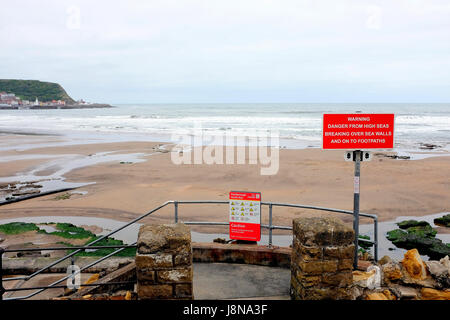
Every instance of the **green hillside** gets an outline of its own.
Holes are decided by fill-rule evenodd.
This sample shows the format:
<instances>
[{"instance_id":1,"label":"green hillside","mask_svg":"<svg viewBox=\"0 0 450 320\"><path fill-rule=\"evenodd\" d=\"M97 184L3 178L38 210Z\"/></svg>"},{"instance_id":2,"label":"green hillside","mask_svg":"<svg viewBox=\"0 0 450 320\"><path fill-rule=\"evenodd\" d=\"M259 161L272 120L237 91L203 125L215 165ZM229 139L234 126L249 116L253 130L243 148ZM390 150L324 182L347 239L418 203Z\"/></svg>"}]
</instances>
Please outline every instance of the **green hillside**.
<instances>
[{"instance_id":1,"label":"green hillside","mask_svg":"<svg viewBox=\"0 0 450 320\"><path fill-rule=\"evenodd\" d=\"M48 82L43 82L36 80L16 80L0 79L0 92L4 91L8 93L13 93L22 99L33 101L37 98L41 101L64 100L68 104L72 104L75 102L66 92L60 84Z\"/></svg>"}]
</instances>

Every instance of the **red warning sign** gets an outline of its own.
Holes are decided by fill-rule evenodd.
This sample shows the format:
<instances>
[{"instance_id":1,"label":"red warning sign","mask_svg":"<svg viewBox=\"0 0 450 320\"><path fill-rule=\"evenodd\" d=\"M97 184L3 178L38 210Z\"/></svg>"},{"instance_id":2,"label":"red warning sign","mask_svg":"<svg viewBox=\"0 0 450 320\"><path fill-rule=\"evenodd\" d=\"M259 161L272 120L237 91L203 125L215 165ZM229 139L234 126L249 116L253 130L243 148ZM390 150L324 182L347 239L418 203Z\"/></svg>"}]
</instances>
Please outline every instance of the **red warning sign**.
<instances>
[{"instance_id":1,"label":"red warning sign","mask_svg":"<svg viewBox=\"0 0 450 320\"><path fill-rule=\"evenodd\" d=\"M257 192L238 192L232 191L229 195L229 206L230 210L229 217L229 233L230 239L239 240L256 241L260 241L261 235L261 193Z\"/></svg>"},{"instance_id":2,"label":"red warning sign","mask_svg":"<svg viewBox=\"0 0 450 320\"><path fill-rule=\"evenodd\" d=\"M322 149L366 150L364 149L390 149L394 148L394 114L361 114L323 114L323 121Z\"/></svg>"}]
</instances>

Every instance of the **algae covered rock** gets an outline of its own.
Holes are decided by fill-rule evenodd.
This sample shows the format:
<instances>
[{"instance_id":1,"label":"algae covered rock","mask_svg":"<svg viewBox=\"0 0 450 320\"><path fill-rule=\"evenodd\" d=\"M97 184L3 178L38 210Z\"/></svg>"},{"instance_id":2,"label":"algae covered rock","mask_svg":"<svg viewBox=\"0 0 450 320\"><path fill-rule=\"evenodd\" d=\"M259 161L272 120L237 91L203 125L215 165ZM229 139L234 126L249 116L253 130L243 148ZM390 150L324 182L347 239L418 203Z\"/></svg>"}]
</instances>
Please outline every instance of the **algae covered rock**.
<instances>
[{"instance_id":1,"label":"algae covered rock","mask_svg":"<svg viewBox=\"0 0 450 320\"><path fill-rule=\"evenodd\" d=\"M398 227L402 229L407 229L411 227L429 226L429 223L425 221L407 220L397 223Z\"/></svg>"},{"instance_id":2,"label":"algae covered rock","mask_svg":"<svg viewBox=\"0 0 450 320\"><path fill-rule=\"evenodd\" d=\"M442 217L434 219L434 223L437 225L445 226L446 227L450 227L450 214L447 214Z\"/></svg>"},{"instance_id":3,"label":"algae covered rock","mask_svg":"<svg viewBox=\"0 0 450 320\"><path fill-rule=\"evenodd\" d=\"M437 231L433 229L429 223L425 221L406 220L397 224L401 228L387 232L387 239L391 241L396 247L402 248L407 250L417 248L422 255L428 255L431 259L435 259L437 260L446 256L446 255L450 255L450 244L443 243L442 240L435 238Z\"/></svg>"}]
</instances>

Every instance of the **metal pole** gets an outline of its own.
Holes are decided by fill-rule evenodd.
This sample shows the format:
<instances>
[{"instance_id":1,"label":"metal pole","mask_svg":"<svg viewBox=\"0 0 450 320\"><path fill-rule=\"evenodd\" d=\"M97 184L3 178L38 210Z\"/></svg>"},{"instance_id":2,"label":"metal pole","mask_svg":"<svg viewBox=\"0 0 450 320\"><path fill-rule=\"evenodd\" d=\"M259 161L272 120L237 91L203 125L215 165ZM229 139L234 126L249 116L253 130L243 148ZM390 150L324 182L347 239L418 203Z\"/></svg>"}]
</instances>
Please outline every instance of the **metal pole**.
<instances>
[{"instance_id":1,"label":"metal pole","mask_svg":"<svg viewBox=\"0 0 450 320\"><path fill-rule=\"evenodd\" d=\"M376 217L374 220L374 259L376 263L378 260L378 220Z\"/></svg>"},{"instance_id":2,"label":"metal pole","mask_svg":"<svg viewBox=\"0 0 450 320\"><path fill-rule=\"evenodd\" d=\"M73 255L71 258L71 262L72 270L71 268L72 274L72 287L75 288L75 275L74 271L75 259Z\"/></svg>"},{"instance_id":3,"label":"metal pole","mask_svg":"<svg viewBox=\"0 0 450 320\"><path fill-rule=\"evenodd\" d=\"M174 201L174 209L175 219L175 223L178 223L178 201Z\"/></svg>"},{"instance_id":4,"label":"metal pole","mask_svg":"<svg viewBox=\"0 0 450 320\"><path fill-rule=\"evenodd\" d=\"M354 242L355 246L354 259L354 268L357 269L358 259L358 250L359 228L359 216L360 194L360 169L361 151L356 149L353 153L355 165L354 180L354 207L353 214L354 216L353 227L355 234L355 238Z\"/></svg>"},{"instance_id":5,"label":"metal pole","mask_svg":"<svg viewBox=\"0 0 450 320\"><path fill-rule=\"evenodd\" d=\"M269 206L269 247L272 247L272 226L273 228L272 223L272 203L270 203Z\"/></svg>"},{"instance_id":6,"label":"metal pole","mask_svg":"<svg viewBox=\"0 0 450 320\"><path fill-rule=\"evenodd\" d=\"M3 286L3 281L2 279L3 277L2 262L4 250L1 246L0 249L0 301L3 300L3 295L5 291L5 290Z\"/></svg>"}]
</instances>

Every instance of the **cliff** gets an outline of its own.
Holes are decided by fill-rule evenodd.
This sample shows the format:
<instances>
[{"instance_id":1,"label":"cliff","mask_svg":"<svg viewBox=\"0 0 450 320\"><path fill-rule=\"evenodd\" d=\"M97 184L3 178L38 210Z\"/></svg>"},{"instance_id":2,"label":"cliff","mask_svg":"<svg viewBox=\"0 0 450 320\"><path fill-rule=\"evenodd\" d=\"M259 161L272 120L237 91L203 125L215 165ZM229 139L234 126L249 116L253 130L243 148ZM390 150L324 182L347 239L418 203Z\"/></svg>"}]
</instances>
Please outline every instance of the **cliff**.
<instances>
[{"instance_id":1,"label":"cliff","mask_svg":"<svg viewBox=\"0 0 450 320\"><path fill-rule=\"evenodd\" d=\"M70 97L66 92L62 86L56 83L47 82L43 82L36 80L22 80L0 79L0 92L4 91L8 93L13 93L22 99L33 101L37 98L41 101L62 100L69 104L74 104L75 100Z\"/></svg>"}]
</instances>

